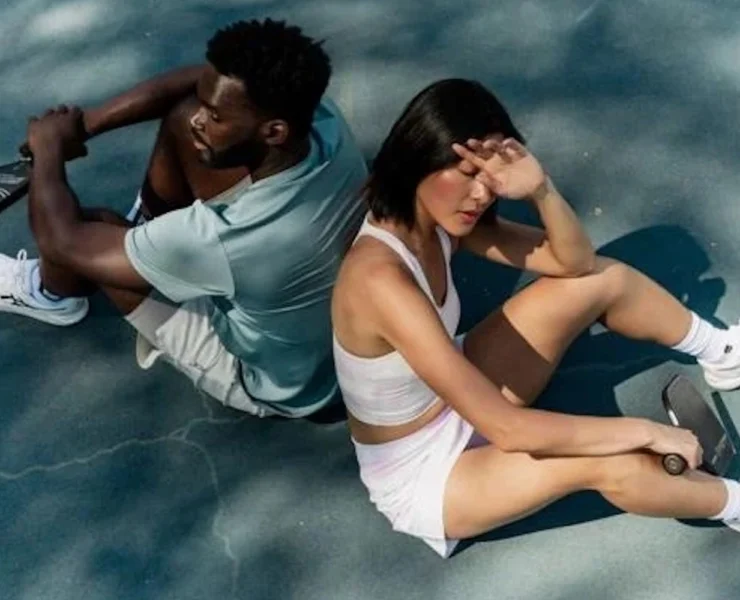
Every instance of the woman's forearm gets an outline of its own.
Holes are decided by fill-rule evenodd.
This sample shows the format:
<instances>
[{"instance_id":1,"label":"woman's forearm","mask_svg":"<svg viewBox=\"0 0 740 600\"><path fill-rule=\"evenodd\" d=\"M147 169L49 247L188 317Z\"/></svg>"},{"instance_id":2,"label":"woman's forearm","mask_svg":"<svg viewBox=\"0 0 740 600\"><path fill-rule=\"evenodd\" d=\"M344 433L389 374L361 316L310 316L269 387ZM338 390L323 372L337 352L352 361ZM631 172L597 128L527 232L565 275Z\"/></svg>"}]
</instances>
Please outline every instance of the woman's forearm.
<instances>
[{"instance_id":1,"label":"woman's forearm","mask_svg":"<svg viewBox=\"0 0 740 600\"><path fill-rule=\"evenodd\" d=\"M177 69L155 77L144 82L96 107L84 110L84 122L86 131L90 137L118 128L137 123L162 118L182 99L194 92L198 80L205 66L197 65Z\"/></svg>"},{"instance_id":2,"label":"woman's forearm","mask_svg":"<svg viewBox=\"0 0 740 600\"><path fill-rule=\"evenodd\" d=\"M589 272L593 269L595 258L595 252L588 236L574 212L567 202L558 191L552 182L548 179L542 189L532 196L531 201L538 212L553 254L566 270L574 275L582 275Z\"/></svg>"},{"instance_id":3,"label":"woman's forearm","mask_svg":"<svg viewBox=\"0 0 740 600\"><path fill-rule=\"evenodd\" d=\"M538 456L598 456L618 454L648 448L654 441L654 427L649 420L627 417L598 417L569 415L533 409L521 409L516 423L510 430L504 441L504 450L525 452Z\"/></svg>"},{"instance_id":4,"label":"woman's forearm","mask_svg":"<svg viewBox=\"0 0 740 600\"><path fill-rule=\"evenodd\" d=\"M439 368L429 377L424 377L425 381L483 436L500 449L510 452L524 452L540 456L602 456L650 448L659 437L659 425L648 420L628 417L600 417L573 415L514 405L503 394L500 389L466 359L458 360L450 358L448 368Z\"/></svg>"}]
</instances>

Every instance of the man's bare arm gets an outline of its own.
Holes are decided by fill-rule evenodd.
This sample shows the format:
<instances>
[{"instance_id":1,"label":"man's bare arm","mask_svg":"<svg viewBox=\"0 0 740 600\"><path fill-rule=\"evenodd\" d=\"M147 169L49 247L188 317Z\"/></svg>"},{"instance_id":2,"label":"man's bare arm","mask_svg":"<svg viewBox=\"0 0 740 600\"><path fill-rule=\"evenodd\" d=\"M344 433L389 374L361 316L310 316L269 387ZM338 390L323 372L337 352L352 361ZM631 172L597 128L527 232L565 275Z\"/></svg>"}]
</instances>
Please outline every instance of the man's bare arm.
<instances>
[{"instance_id":1,"label":"man's bare arm","mask_svg":"<svg viewBox=\"0 0 740 600\"><path fill-rule=\"evenodd\" d=\"M29 216L33 233L42 255L57 265L65 267L98 284L123 289L146 291L151 287L136 271L125 253L124 239L128 228L121 224L84 221L77 197L67 183L65 159L80 154L84 151L81 128L81 112L75 109L53 113L31 123L29 127L29 144L34 156L29 195Z\"/></svg>"},{"instance_id":2,"label":"man's bare arm","mask_svg":"<svg viewBox=\"0 0 740 600\"><path fill-rule=\"evenodd\" d=\"M206 65L194 65L173 70L145 81L103 103L99 106L89 108L84 111L84 125L88 136L92 137L114 129L150 120L161 119L181 100L195 91L197 82Z\"/></svg>"}]
</instances>

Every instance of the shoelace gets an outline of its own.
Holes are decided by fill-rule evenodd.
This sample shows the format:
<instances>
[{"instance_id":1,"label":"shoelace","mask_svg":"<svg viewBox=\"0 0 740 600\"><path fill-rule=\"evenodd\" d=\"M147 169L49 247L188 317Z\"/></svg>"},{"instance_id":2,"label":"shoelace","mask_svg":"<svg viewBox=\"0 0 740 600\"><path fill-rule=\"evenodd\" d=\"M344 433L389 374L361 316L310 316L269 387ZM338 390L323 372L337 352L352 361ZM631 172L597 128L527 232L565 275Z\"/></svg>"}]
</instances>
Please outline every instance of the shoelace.
<instances>
[{"instance_id":1,"label":"shoelace","mask_svg":"<svg viewBox=\"0 0 740 600\"><path fill-rule=\"evenodd\" d=\"M21 249L17 254L15 263L12 267L12 269L6 270L4 269L0 270L0 281L12 288L15 287L19 287L23 290L25 290L27 263L27 253L25 249ZM7 260L13 260L8 258Z\"/></svg>"},{"instance_id":2,"label":"shoelace","mask_svg":"<svg viewBox=\"0 0 740 600\"><path fill-rule=\"evenodd\" d=\"M26 292L30 286L27 283L27 252L25 249L21 249L17 254L16 259L16 263L14 266L14 272L13 274L15 282L18 288Z\"/></svg>"}]
</instances>

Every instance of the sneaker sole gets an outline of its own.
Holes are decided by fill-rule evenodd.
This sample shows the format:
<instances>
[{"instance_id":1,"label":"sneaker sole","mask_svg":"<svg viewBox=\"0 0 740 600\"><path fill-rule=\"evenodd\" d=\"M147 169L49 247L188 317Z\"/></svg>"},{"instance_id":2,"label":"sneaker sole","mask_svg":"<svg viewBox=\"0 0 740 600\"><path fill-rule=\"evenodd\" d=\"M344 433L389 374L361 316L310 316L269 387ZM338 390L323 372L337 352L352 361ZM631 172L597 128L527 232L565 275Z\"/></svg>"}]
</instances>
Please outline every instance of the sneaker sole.
<instances>
[{"instance_id":1,"label":"sneaker sole","mask_svg":"<svg viewBox=\"0 0 740 600\"><path fill-rule=\"evenodd\" d=\"M740 532L740 521L732 521L726 520L722 522L724 523L724 525L732 530Z\"/></svg>"},{"instance_id":2,"label":"sneaker sole","mask_svg":"<svg viewBox=\"0 0 740 600\"><path fill-rule=\"evenodd\" d=\"M52 325L65 327L73 325L83 320L87 315L89 311L89 304L87 300L84 301L84 310L75 311L74 313L55 313L52 311L45 311L28 307L11 305L0 306L0 312L4 312L27 317Z\"/></svg>"},{"instance_id":3,"label":"sneaker sole","mask_svg":"<svg viewBox=\"0 0 740 600\"><path fill-rule=\"evenodd\" d=\"M740 388L740 375L732 378L714 378L711 374L704 372L704 378L708 385L716 390L723 391L732 391Z\"/></svg>"}]
</instances>

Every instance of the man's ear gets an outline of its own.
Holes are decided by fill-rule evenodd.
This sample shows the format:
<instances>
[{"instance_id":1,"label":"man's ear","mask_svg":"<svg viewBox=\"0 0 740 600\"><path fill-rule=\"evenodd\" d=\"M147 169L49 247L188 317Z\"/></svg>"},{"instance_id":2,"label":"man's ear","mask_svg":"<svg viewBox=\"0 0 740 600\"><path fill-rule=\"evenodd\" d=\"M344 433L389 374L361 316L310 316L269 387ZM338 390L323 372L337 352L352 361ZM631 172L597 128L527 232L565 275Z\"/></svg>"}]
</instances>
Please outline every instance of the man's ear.
<instances>
[{"instance_id":1,"label":"man's ear","mask_svg":"<svg viewBox=\"0 0 740 600\"><path fill-rule=\"evenodd\" d=\"M264 142L269 145L276 146L283 145L288 139L290 132L289 126L286 121L279 119L275 119L265 122L261 127L261 131Z\"/></svg>"}]
</instances>

